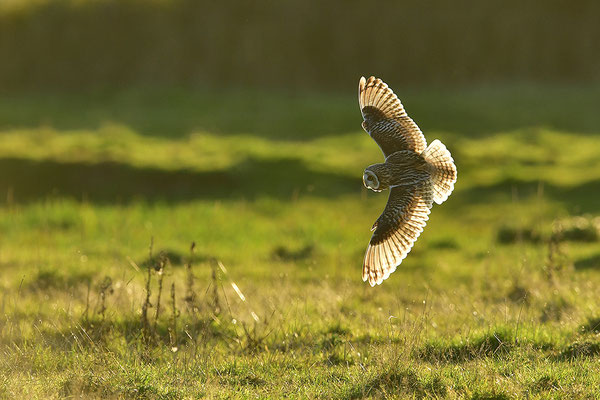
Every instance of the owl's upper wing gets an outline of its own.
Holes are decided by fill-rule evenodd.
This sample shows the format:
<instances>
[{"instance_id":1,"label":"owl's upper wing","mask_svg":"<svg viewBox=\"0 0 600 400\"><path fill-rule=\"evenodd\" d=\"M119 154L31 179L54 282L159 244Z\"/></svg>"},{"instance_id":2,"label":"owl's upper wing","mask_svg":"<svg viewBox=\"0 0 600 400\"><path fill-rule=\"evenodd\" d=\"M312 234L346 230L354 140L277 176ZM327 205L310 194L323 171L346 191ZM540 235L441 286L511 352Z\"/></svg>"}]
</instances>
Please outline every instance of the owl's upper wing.
<instances>
[{"instance_id":1,"label":"owl's upper wing","mask_svg":"<svg viewBox=\"0 0 600 400\"><path fill-rule=\"evenodd\" d=\"M359 82L359 104L364 121L361 126L377 143L383 152L385 157L399 150L411 150L420 154L427 146L426 141L421 131L414 121L409 117L400 101L391 89L381 80L372 76L367 80L362 76Z\"/></svg>"},{"instance_id":2,"label":"owl's upper wing","mask_svg":"<svg viewBox=\"0 0 600 400\"><path fill-rule=\"evenodd\" d=\"M392 188L385 209L374 225L375 230L365 254L362 277L364 281L368 280L371 286L383 283L408 254L425 226L432 206L433 197L431 185L427 183L410 186L397 186Z\"/></svg>"}]
</instances>

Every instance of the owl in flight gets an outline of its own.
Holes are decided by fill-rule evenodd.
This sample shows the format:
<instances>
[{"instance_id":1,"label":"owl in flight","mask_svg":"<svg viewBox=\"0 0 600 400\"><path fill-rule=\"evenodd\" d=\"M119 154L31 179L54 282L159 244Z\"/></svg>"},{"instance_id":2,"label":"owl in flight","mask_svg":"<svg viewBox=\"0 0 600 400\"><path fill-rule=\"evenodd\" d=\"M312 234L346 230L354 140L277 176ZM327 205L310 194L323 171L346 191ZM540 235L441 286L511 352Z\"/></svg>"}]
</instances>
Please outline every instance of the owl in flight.
<instances>
[{"instance_id":1,"label":"owl in flight","mask_svg":"<svg viewBox=\"0 0 600 400\"><path fill-rule=\"evenodd\" d=\"M362 278L372 286L382 283L398 267L409 252L425 226L433 203L442 204L453 191L457 176L457 170L450 152L439 140L434 140L428 147L422 132L416 124L407 114L397 95L381 80L371 76L368 80L362 77L359 82L359 104L363 118L362 127L375 141L381 149L385 158L384 162L368 166L364 171L363 180L365 187L377 192L390 188L390 192L387 203L383 212L373 225L373 233L364 258Z\"/></svg>"}]
</instances>

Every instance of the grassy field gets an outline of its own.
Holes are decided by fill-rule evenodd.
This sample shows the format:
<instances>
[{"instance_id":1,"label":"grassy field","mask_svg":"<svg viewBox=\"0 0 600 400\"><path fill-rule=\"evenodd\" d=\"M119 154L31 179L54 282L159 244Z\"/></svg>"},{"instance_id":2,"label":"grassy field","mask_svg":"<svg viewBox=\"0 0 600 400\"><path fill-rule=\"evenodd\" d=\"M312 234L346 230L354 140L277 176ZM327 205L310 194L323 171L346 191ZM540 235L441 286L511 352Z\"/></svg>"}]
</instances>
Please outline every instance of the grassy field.
<instances>
[{"instance_id":1,"label":"grassy field","mask_svg":"<svg viewBox=\"0 0 600 400\"><path fill-rule=\"evenodd\" d=\"M384 207L388 195L369 193L361 186L362 168L381 159L380 150L362 130L353 87L349 96L208 90L156 89L93 92L82 95L19 94L0 99L0 398L124 397L139 398L424 398L595 398L600 384L600 145L599 87L511 85L460 89L396 90L430 142L439 137L450 148L459 168L456 190L445 204L433 208L428 226L401 267L382 285L373 289L361 281L361 264L372 224Z\"/></svg>"}]
</instances>

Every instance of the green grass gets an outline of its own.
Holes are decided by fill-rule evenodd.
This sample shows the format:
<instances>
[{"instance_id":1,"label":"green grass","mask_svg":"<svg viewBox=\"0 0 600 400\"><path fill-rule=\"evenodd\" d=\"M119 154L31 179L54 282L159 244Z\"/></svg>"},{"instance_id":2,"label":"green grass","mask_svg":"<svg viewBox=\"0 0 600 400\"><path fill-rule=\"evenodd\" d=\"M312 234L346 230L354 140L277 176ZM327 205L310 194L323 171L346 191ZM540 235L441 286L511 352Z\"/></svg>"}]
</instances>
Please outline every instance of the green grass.
<instances>
[{"instance_id":1,"label":"green grass","mask_svg":"<svg viewBox=\"0 0 600 400\"><path fill-rule=\"evenodd\" d=\"M366 192L361 183L362 168L381 159L380 150L360 128L354 96L204 91L160 89L63 95L29 94L0 99L0 377L0 397L49 398L71 397L196 398L264 397L271 398L503 398L593 397L600 382L600 341L598 337L600 267L598 246L600 177L599 116L589 108L600 94L599 88L517 86L409 92L402 99L429 139L442 138L456 158L459 174L455 192L443 206L434 206L428 226L403 264L382 286L371 288L360 280L361 261L372 227L388 196ZM152 268L147 326L142 321L148 269L166 261L162 273ZM191 260L192 282L185 265ZM190 243L197 243L192 257Z\"/></svg>"}]
</instances>

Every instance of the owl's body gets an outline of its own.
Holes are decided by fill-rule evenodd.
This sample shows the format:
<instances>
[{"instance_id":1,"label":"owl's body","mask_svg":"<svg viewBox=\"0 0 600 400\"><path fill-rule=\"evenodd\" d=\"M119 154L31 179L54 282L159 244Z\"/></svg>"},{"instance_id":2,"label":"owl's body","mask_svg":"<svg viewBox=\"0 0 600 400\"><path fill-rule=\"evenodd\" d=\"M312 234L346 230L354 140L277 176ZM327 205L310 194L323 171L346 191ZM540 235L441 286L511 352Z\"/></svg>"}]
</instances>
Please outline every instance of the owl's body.
<instances>
[{"instance_id":1,"label":"owl's body","mask_svg":"<svg viewBox=\"0 0 600 400\"><path fill-rule=\"evenodd\" d=\"M390 88L379 79L372 77L367 80L363 76L359 83L359 103L364 120L362 126L377 143L383 152L385 159L384 163L374 164L366 168L363 177L363 181L366 187L378 192L390 188L390 194L384 211L373 226L374 232L366 252L363 267L363 280L368 280L371 285L380 284L392 273L407 255L426 224L433 202L440 204L445 201L453 190L457 175L457 171L450 153L439 140L435 140L428 147L420 129L406 113L400 101Z\"/></svg>"},{"instance_id":2,"label":"owl's body","mask_svg":"<svg viewBox=\"0 0 600 400\"><path fill-rule=\"evenodd\" d=\"M378 175L380 182L380 186L378 190L386 189L390 187L405 185L414 185L429 179L431 170L430 166L421 155L409 150L404 150L393 153L386 158L384 163L370 165L366 170L374 171Z\"/></svg>"}]
</instances>

